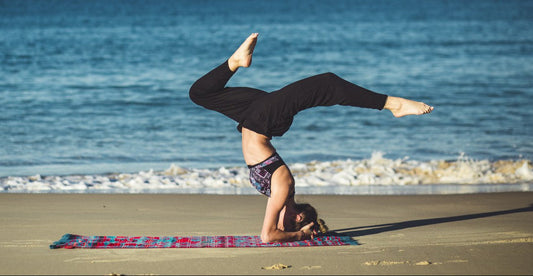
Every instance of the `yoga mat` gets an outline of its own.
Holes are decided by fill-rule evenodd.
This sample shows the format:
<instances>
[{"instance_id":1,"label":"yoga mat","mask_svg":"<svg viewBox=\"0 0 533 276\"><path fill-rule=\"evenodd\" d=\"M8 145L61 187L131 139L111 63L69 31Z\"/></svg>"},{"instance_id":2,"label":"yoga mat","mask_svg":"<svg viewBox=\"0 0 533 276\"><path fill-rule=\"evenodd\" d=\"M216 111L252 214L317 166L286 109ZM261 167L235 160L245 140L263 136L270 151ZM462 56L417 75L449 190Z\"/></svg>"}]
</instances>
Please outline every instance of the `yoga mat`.
<instances>
[{"instance_id":1,"label":"yoga mat","mask_svg":"<svg viewBox=\"0 0 533 276\"><path fill-rule=\"evenodd\" d=\"M122 248L225 248L248 247L288 247L311 246L329 246L358 245L357 241L353 240L348 236L325 235L316 237L312 240L288 242L282 242L262 243L259 236L173 236L154 237L142 236L85 236L70 234L65 234L60 240L53 243L49 248L54 249L63 248L67 249L82 248L99 249Z\"/></svg>"}]
</instances>

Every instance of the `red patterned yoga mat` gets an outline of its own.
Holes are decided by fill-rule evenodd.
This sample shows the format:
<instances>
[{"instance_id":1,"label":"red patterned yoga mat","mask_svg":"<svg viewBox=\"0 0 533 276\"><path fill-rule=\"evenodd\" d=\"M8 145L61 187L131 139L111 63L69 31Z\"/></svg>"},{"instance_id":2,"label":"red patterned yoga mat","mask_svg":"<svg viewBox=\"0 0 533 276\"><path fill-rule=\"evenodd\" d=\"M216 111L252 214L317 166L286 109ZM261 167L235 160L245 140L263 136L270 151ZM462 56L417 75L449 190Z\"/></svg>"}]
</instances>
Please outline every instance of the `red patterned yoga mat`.
<instances>
[{"instance_id":1,"label":"red patterned yoga mat","mask_svg":"<svg viewBox=\"0 0 533 276\"><path fill-rule=\"evenodd\" d=\"M358 245L357 241L353 240L347 236L325 235L316 237L312 240L289 242L283 242L263 243L259 236L190 236L186 237L174 236L153 237L143 236L83 236L71 234L65 234L60 240L53 243L50 247L51 249L64 248L68 249L79 248L104 249L115 248L223 248L246 247L287 247L310 246L329 246Z\"/></svg>"}]
</instances>

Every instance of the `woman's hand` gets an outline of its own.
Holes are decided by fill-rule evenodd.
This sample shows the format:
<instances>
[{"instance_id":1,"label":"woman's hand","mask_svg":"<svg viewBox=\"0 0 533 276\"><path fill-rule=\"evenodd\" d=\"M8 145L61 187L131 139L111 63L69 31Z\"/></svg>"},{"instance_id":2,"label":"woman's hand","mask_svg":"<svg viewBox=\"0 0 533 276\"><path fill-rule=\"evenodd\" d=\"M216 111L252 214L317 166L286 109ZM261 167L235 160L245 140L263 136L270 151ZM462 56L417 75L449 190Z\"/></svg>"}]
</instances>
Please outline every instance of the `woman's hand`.
<instances>
[{"instance_id":1,"label":"woman's hand","mask_svg":"<svg viewBox=\"0 0 533 276\"><path fill-rule=\"evenodd\" d=\"M312 239L313 239L316 234L316 230L313 229L314 222L311 222L300 229L300 231L303 234L301 240Z\"/></svg>"}]
</instances>

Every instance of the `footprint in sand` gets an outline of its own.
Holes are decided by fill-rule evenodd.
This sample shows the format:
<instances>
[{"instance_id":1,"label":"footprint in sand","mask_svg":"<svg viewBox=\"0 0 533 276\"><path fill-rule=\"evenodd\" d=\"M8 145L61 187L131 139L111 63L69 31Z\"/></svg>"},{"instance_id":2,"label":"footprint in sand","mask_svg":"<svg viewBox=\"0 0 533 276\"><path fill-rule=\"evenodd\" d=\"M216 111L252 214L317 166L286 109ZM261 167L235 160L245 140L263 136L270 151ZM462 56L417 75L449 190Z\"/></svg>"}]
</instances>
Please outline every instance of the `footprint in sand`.
<instances>
[{"instance_id":1,"label":"footprint in sand","mask_svg":"<svg viewBox=\"0 0 533 276\"><path fill-rule=\"evenodd\" d=\"M413 264L418 266L422 266L436 264L434 263L426 260L422 261L414 262L415 263L408 261L388 261L378 260L374 261L368 261L362 264L369 266L386 266L407 264L408 265Z\"/></svg>"},{"instance_id":2,"label":"footprint in sand","mask_svg":"<svg viewBox=\"0 0 533 276\"><path fill-rule=\"evenodd\" d=\"M290 265L286 265L279 263L280 264L275 264L271 266L263 267L261 267L261 269L268 270L281 270L293 267Z\"/></svg>"},{"instance_id":3,"label":"footprint in sand","mask_svg":"<svg viewBox=\"0 0 533 276\"><path fill-rule=\"evenodd\" d=\"M316 266L304 266L299 269L305 270L308 270L321 269L322 267L318 265Z\"/></svg>"}]
</instances>

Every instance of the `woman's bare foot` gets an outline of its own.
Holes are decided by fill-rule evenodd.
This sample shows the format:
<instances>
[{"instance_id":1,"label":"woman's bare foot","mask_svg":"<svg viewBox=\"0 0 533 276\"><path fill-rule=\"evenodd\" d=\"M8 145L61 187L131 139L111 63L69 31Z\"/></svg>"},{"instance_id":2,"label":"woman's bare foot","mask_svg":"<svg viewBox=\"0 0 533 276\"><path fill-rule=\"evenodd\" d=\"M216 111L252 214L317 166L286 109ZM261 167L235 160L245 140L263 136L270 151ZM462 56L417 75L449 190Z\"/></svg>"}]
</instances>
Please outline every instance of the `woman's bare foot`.
<instances>
[{"instance_id":1,"label":"woman's bare foot","mask_svg":"<svg viewBox=\"0 0 533 276\"><path fill-rule=\"evenodd\" d=\"M258 33L252 33L240 46L229 59L228 63L230 70L234 72L240 67L250 67L252 60L252 55L257 41Z\"/></svg>"},{"instance_id":2,"label":"woman's bare foot","mask_svg":"<svg viewBox=\"0 0 533 276\"><path fill-rule=\"evenodd\" d=\"M418 115L427 114L433 111L433 107L421 102L414 101L402 98L389 96L384 107L386 109L390 110L395 117L402 117L408 115Z\"/></svg>"}]
</instances>

